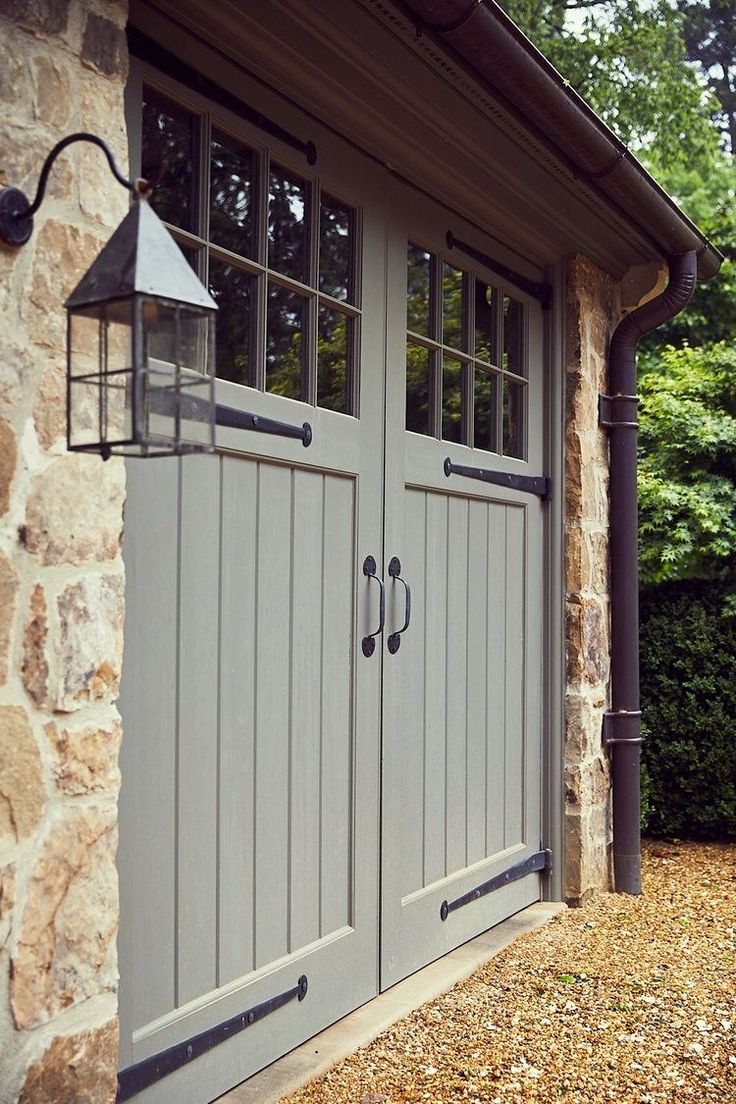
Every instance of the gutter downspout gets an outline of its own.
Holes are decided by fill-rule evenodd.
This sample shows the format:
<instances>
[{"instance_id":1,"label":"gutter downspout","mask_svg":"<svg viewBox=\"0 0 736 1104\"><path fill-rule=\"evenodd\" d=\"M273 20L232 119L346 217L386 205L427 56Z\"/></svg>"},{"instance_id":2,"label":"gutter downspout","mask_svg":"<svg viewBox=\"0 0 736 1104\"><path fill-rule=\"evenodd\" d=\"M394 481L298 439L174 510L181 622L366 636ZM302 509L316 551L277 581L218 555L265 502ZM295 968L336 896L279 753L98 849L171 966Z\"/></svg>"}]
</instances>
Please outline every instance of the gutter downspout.
<instances>
[{"instance_id":1,"label":"gutter downspout","mask_svg":"<svg viewBox=\"0 0 736 1104\"><path fill-rule=\"evenodd\" d=\"M690 302L697 280L697 254L694 250L669 257L669 284L662 294L624 317L613 334L609 355L609 397L600 396L600 423L610 429L610 477L611 659L612 705L604 720L604 742L612 756L614 878L616 892L641 894L640 783L639 612L638 598L637 397L636 349L641 337L675 316Z\"/></svg>"}]
</instances>

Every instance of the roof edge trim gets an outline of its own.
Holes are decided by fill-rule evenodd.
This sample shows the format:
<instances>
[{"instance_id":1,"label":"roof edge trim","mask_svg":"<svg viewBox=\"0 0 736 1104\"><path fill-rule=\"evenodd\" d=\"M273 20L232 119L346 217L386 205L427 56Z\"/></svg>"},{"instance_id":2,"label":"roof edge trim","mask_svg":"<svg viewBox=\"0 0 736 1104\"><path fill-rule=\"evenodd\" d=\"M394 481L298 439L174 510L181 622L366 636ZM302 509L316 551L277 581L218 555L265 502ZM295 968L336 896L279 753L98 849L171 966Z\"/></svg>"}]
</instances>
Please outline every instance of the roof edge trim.
<instances>
[{"instance_id":1,"label":"roof edge trim","mask_svg":"<svg viewBox=\"0 0 736 1104\"><path fill-rule=\"evenodd\" d=\"M706 280L716 275L724 258L722 254L684 213L632 153L493 0L397 0L419 30L438 37L515 110L533 123L569 163L575 176L597 189L659 248L663 257L694 251L698 258L698 277Z\"/></svg>"}]
</instances>

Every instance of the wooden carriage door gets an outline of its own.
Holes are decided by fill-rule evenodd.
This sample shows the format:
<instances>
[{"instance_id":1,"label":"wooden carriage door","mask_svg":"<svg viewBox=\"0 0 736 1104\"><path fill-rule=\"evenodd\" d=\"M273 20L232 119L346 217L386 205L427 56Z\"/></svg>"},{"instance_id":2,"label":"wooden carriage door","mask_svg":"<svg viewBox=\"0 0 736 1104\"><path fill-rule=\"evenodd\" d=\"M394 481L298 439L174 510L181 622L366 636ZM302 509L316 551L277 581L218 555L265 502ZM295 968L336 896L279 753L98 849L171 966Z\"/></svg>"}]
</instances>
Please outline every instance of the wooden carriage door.
<instances>
[{"instance_id":1,"label":"wooden carriage door","mask_svg":"<svg viewBox=\"0 0 736 1104\"><path fill-rule=\"evenodd\" d=\"M200 151L207 136L228 182L252 168L253 176L221 201L203 246L192 231L178 233L185 247L208 250L210 284L220 299L219 356L217 402L294 426L311 423L313 442L230 428L219 430L216 455L129 463L124 555L127 570L121 813L121 1085L137 1101L194 1104L211 1100L372 996L378 989L378 829L381 654L365 660L360 641L378 622L378 587L361 570L366 556L381 557L384 381L385 221L374 172L329 134L320 135L318 173L290 149L263 147L261 135L181 91L181 103L168 86L143 91L156 128L178 140L194 131ZM258 246L231 224L244 217L246 186L263 191L252 210L262 229ZM261 356L253 387L233 378L260 343ZM355 263L350 291L339 253L350 235ZM280 122L301 134L305 120L284 108ZM263 207L268 191L283 223L274 228ZM306 251L301 271L294 267L300 241ZM181 204L167 212L176 232Z\"/></svg>"},{"instance_id":2,"label":"wooden carriage door","mask_svg":"<svg viewBox=\"0 0 736 1104\"><path fill-rule=\"evenodd\" d=\"M384 653L382 808L382 986L387 986L539 898L540 880L541 681L543 504L539 485L526 479L542 476L542 323L539 303L483 266L481 257L493 244L437 206L397 187L390 205L389 250L385 569L387 588L387 634L401 630L406 620L407 583L412 595L410 624ZM517 488L488 483L445 468L449 463L522 478ZM510 869L523 876L494 889ZM448 249L448 229L460 244Z\"/></svg>"}]
</instances>

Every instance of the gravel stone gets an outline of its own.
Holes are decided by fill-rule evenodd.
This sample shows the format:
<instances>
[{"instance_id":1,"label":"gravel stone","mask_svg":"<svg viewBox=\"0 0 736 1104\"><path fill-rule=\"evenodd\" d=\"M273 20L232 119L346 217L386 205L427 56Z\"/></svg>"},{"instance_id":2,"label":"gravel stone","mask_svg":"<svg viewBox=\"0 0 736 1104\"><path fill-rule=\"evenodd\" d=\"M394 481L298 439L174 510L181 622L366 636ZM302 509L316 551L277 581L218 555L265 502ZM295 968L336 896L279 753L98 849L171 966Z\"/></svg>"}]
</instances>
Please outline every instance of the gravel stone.
<instances>
[{"instance_id":1,"label":"gravel stone","mask_svg":"<svg viewBox=\"0 0 736 1104\"><path fill-rule=\"evenodd\" d=\"M470 1104L520 1104L564 1101L568 1104L688 1104L736 1102L736 844L644 841L642 897L596 894L583 908L567 910L542 929L523 936L466 981L394 1025L368 1045L287 1099L290 1104L343 1104L379 1100L388 1104L463 1102Z\"/></svg>"}]
</instances>

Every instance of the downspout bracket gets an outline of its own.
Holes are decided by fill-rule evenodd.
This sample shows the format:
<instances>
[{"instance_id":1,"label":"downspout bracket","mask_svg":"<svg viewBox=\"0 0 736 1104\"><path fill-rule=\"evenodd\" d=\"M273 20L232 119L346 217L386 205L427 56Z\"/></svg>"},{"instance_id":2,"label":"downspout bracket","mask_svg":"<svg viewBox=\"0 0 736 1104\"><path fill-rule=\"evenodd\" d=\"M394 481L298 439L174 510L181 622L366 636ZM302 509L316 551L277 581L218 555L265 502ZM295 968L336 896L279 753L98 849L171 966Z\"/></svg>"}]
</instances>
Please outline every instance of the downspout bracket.
<instances>
[{"instance_id":1,"label":"downspout bracket","mask_svg":"<svg viewBox=\"0 0 736 1104\"><path fill-rule=\"evenodd\" d=\"M603 716L602 739L604 748L618 744L641 745L643 739L640 732L641 710L607 710Z\"/></svg>"},{"instance_id":2,"label":"downspout bracket","mask_svg":"<svg viewBox=\"0 0 736 1104\"><path fill-rule=\"evenodd\" d=\"M638 424L637 410L639 401L638 396L634 395L617 394L612 396L599 395L599 424L605 428L637 428Z\"/></svg>"}]
</instances>

